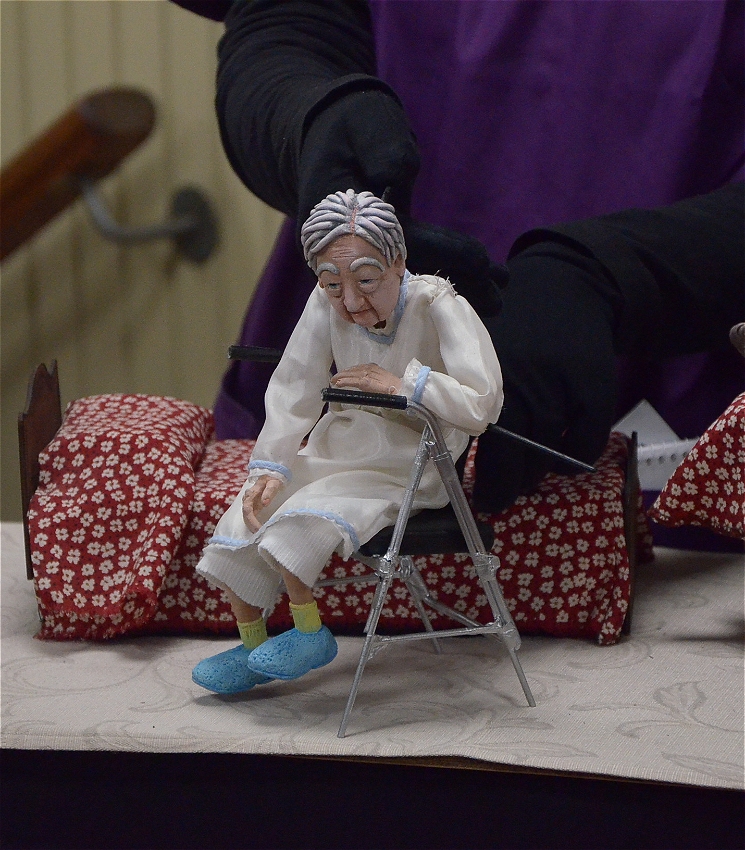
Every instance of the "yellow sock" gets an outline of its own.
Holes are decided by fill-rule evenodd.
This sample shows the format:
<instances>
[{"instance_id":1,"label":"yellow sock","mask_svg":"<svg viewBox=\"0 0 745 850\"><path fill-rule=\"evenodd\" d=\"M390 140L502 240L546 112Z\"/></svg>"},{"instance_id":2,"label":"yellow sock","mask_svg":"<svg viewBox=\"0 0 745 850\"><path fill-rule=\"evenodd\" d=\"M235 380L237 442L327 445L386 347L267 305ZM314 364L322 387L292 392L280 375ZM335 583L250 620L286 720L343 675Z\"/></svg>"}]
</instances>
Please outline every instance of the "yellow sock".
<instances>
[{"instance_id":1,"label":"yellow sock","mask_svg":"<svg viewBox=\"0 0 745 850\"><path fill-rule=\"evenodd\" d=\"M290 610L294 623L295 627L299 632L308 633L314 633L319 631L322 625L319 610L316 602L314 600L310 602L302 605L296 605L290 603Z\"/></svg>"},{"instance_id":2,"label":"yellow sock","mask_svg":"<svg viewBox=\"0 0 745 850\"><path fill-rule=\"evenodd\" d=\"M249 623L237 623L240 636L244 645L248 650L252 650L256 648L268 639L266 624L261 616L256 620Z\"/></svg>"}]
</instances>

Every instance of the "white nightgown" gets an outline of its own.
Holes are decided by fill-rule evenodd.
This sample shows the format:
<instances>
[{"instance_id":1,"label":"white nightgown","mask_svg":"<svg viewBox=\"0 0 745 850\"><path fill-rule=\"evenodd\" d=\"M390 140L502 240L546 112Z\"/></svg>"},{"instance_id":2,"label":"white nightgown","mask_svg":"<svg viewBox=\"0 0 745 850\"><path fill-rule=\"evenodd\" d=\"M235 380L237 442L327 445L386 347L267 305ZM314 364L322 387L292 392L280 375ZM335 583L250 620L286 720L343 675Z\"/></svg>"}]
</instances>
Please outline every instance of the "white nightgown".
<instances>
[{"instance_id":1,"label":"white nightgown","mask_svg":"<svg viewBox=\"0 0 745 850\"><path fill-rule=\"evenodd\" d=\"M333 550L346 558L381 529L395 522L424 424L406 412L332 405L323 415L322 389L329 385L332 363L340 370L371 362L402 378L402 394L426 406L440 419L447 445L455 460L466 449L469 435L477 435L498 418L503 399L501 371L489 334L471 306L442 278L405 273L397 306L383 330L369 330L345 321L336 313L320 285L314 289L268 386L265 399L266 421L255 447L244 487L221 519L196 569L216 585L229 588L248 603L262 607L272 604L278 588L278 562L311 587ZM253 534L242 520L242 494L264 473L280 479L284 485L268 508L258 514L263 526ZM429 461L414 502L414 510L443 507L449 501L435 466ZM299 449L307 434L307 445Z\"/></svg>"}]
</instances>

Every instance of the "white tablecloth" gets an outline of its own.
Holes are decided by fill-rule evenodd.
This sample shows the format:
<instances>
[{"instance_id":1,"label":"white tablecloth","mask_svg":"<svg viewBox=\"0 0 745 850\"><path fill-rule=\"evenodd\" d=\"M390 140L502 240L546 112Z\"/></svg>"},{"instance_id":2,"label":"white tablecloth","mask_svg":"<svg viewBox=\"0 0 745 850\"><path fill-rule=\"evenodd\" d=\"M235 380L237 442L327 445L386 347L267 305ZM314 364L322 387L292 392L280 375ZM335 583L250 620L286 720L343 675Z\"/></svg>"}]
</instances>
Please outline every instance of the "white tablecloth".
<instances>
[{"instance_id":1,"label":"white tablecloth","mask_svg":"<svg viewBox=\"0 0 745 850\"><path fill-rule=\"evenodd\" d=\"M3 748L175 752L236 752L297 755L377 757L453 756L506 765L720 787L742 788L744 692L743 639L745 574L743 556L658 550L656 562L639 569L632 635L611 648L576 640L524 637L520 657L538 705L528 708L508 658L497 642L483 637L445 640L444 656L436 656L426 641L389 647L368 664L345 740L335 737L356 664L362 639L341 638L339 656L332 664L295 682L275 682L242 695L220 698L191 683L190 670L197 661L238 642L217 638L135 638L100 644L45 642L33 639L38 625L32 584L26 580L21 525L2 524L2 615L1 660L2 744Z\"/></svg>"}]
</instances>

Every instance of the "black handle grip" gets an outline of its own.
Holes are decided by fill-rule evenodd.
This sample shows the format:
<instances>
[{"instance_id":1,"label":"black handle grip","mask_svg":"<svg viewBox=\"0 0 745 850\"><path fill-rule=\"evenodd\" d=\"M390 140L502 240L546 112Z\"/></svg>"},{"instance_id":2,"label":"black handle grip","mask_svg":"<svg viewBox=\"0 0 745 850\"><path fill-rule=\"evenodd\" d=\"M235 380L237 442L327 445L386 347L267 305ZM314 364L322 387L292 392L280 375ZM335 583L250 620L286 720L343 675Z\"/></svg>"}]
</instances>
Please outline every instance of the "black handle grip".
<instances>
[{"instance_id":1,"label":"black handle grip","mask_svg":"<svg viewBox=\"0 0 745 850\"><path fill-rule=\"evenodd\" d=\"M408 406L408 400L406 396L366 392L328 387L322 390L322 397L325 402L331 402L405 410Z\"/></svg>"},{"instance_id":2,"label":"black handle grip","mask_svg":"<svg viewBox=\"0 0 745 850\"><path fill-rule=\"evenodd\" d=\"M277 349L267 348L255 346L249 346L231 345L228 350L228 358L232 360L244 360L256 362L279 363L282 356L282 351Z\"/></svg>"}]
</instances>

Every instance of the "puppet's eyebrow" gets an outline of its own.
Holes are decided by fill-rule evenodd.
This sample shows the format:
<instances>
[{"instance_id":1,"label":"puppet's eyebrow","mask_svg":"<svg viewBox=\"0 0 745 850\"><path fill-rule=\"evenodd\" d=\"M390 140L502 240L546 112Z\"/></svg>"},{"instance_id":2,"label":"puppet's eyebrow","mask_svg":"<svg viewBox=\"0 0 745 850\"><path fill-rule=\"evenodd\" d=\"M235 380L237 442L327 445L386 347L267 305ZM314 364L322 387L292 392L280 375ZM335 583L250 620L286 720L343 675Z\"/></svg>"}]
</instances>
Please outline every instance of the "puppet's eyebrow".
<instances>
[{"instance_id":1,"label":"puppet's eyebrow","mask_svg":"<svg viewBox=\"0 0 745 850\"><path fill-rule=\"evenodd\" d=\"M376 267L381 271L385 271L384 266L376 259L369 257L362 257L354 260L350 265L350 271L353 272L362 266L369 265Z\"/></svg>"},{"instance_id":2,"label":"puppet's eyebrow","mask_svg":"<svg viewBox=\"0 0 745 850\"><path fill-rule=\"evenodd\" d=\"M338 275L340 274L339 270L333 263L329 262L325 262L318 265L316 269L316 275L319 276L324 271L328 271L333 274Z\"/></svg>"}]
</instances>

